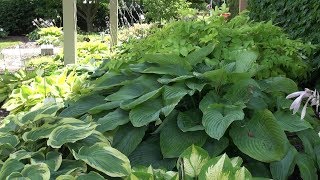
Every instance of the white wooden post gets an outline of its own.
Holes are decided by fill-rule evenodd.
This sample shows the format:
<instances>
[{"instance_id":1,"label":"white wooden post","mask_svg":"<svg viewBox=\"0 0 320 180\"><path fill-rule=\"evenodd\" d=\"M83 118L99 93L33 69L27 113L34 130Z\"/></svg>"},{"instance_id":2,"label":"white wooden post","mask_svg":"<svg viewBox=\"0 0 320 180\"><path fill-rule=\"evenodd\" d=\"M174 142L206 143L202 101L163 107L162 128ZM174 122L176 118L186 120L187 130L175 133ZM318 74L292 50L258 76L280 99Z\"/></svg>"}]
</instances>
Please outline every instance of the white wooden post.
<instances>
[{"instance_id":1,"label":"white wooden post","mask_svg":"<svg viewBox=\"0 0 320 180\"><path fill-rule=\"evenodd\" d=\"M76 62L76 40L77 32L76 28L77 24L77 17L76 0L63 0L63 21L64 41L64 63L65 65L70 64L75 64Z\"/></svg>"},{"instance_id":2,"label":"white wooden post","mask_svg":"<svg viewBox=\"0 0 320 180\"><path fill-rule=\"evenodd\" d=\"M113 46L117 45L118 41L118 0L110 0L110 28L111 42L111 46Z\"/></svg>"}]
</instances>

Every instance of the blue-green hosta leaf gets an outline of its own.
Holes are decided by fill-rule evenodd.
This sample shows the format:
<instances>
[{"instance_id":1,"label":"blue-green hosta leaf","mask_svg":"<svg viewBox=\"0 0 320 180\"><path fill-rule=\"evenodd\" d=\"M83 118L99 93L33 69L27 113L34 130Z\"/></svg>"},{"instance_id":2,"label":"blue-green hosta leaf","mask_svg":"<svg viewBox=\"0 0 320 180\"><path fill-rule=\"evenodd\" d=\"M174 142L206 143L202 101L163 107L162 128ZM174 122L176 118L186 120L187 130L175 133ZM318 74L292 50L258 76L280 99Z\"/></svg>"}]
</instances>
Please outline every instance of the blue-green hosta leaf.
<instances>
[{"instance_id":1,"label":"blue-green hosta leaf","mask_svg":"<svg viewBox=\"0 0 320 180\"><path fill-rule=\"evenodd\" d=\"M204 58L208 56L210 54L211 54L215 47L215 45L211 44L210 44L206 46L196 50L188 55L186 58L188 59L188 61L191 65L195 65L204 61Z\"/></svg>"},{"instance_id":2,"label":"blue-green hosta leaf","mask_svg":"<svg viewBox=\"0 0 320 180\"><path fill-rule=\"evenodd\" d=\"M160 66L156 66L150 67L144 70L142 73L147 73L154 74L165 75L180 76L187 75L190 73L186 69L179 65L162 65Z\"/></svg>"},{"instance_id":3,"label":"blue-green hosta leaf","mask_svg":"<svg viewBox=\"0 0 320 180\"><path fill-rule=\"evenodd\" d=\"M49 180L50 178L50 171L47 165L43 163L39 163L39 164L26 165L22 171L21 170L21 174L25 177L29 178L33 180Z\"/></svg>"},{"instance_id":4,"label":"blue-green hosta leaf","mask_svg":"<svg viewBox=\"0 0 320 180\"><path fill-rule=\"evenodd\" d=\"M304 153L308 154L313 159L315 160L316 159L316 155L314 149L315 146L319 144L320 144L320 139L318 135L315 130L311 129L306 130L297 132L297 134L303 145Z\"/></svg>"},{"instance_id":5,"label":"blue-green hosta leaf","mask_svg":"<svg viewBox=\"0 0 320 180\"><path fill-rule=\"evenodd\" d=\"M291 146L287 154L282 160L270 163L270 170L273 178L279 180L285 180L293 173L295 165L296 165L295 160L295 158L298 153L296 149L292 146Z\"/></svg>"},{"instance_id":6,"label":"blue-green hosta leaf","mask_svg":"<svg viewBox=\"0 0 320 180\"><path fill-rule=\"evenodd\" d=\"M160 99L156 99L154 100L150 100L143 103L137 106L131 110L129 114L129 118L134 127L141 127L149 124L150 123L159 119L160 111L161 113L162 103Z\"/></svg>"},{"instance_id":7,"label":"blue-green hosta leaf","mask_svg":"<svg viewBox=\"0 0 320 180\"><path fill-rule=\"evenodd\" d=\"M162 112L165 116L168 116L178 104L182 98L188 94L195 92L187 89L179 84L175 84L174 86L165 86L164 88L163 97L162 97L164 101L165 107L163 107Z\"/></svg>"},{"instance_id":8,"label":"blue-green hosta leaf","mask_svg":"<svg viewBox=\"0 0 320 180\"><path fill-rule=\"evenodd\" d=\"M120 109L128 110L132 109L138 105L139 105L145 102L150 99L155 98L157 98L162 92L162 88L158 88L160 89L155 90L143 95L136 99L130 100L125 101L121 103L120 107L122 108Z\"/></svg>"},{"instance_id":9,"label":"blue-green hosta leaf","mask_svg":"<svg viewBox=\"0 0 320 180\"><path fill-rule=\"evenodd\" d=\"M292 132L296 132L308 129L312 129L312 127L309 122L305 121L300 119L300 116L294 115L291 114L293 113L286 111L277 111L274 115L276 118L279 125L286 131Z\"/></svg>"},{"instance_id":10,"label":"blue-green hosta leaf","mask_svg":"<svg viewBox=\"0 0 320 180\"><path fill-rule=\"evenodd\" d=\"M102 104L104 104L106 103L104 99L105 97L100 95L94 94L92 95L85 96L74 102L68 107L62 111L59 115L61 117L77 117L82 115L86 113L92 108Z\"/></svg>"},{"instance_id":11,"label":"blue-green hosta leaf","mask_svg":"<svg viewBox=\"0 0 320 180\"><path fill-rule=\"evenodd\" d=\"M196 79L187 79L185 83L188 88L192 90L196 90L200 92L202 91L202 90L205 86L206 84L207 86L207 83L200 81L202 80Z\"/></svg>"},{"instance_id":12,"label":"blue-green hosta leaf","mask_svg":"<svg viewBox=\"0 0 320 180\"><path fill-rule=\"evenodd\" d=\"M29 178L25 177L19 172L15 172L11 173L7 178L6 176L6 180L32 180Z\"/></svg>"},{"instance_id":13,"label":"blue-green hosta leaf","mask_svg":"<svg viewBox=\"0 0 320 180\"><path fill-rule=\"evenodd\" d=\"M173 169L176 165L176 160L178 159L164 159L159 145L159 137L150 136L147 140L146 140L139 144L137 148L131 153L129 157L131 164L135 167L144 166L146 167L151 165L152 167L157 168L164 168L169 170Z\"/></svg>"},{"instance_id":14,"label":"blue-green hosta leaf","mask_svg":"<svg viewBox=\"0 0 320 180\"><path fill-rule=\"evenodd\" d=\"M74 150L73 153L74 157L78 160L81 160L85 162L93 168L98 170L109 176L114 177L121 177L129 175L131 170L130 162L128 158L120 152L117 150L109 146L105 146L104 144L96 144L90 147L82 147L77 154Z\"/></svg>"},{"instance_id":15,"label":"blue-green hosta leaf","mask_svg":"<svg viewBox=\"0 0 320 180\"><path fill-rule=\"evenodd\" d=\"M186 75L177 77L167 76L165 75L158 79L158 83L159 82L162 84L167 84L175 82L183 82L188 79L190 79L194 77L193 75Z\"/></svg>"},{"instance_id":16,"label":"blue-green hosta leaf","mask_svg":"<svg viewBox=\"0 0 320 180\"><path fill-rule=\"evenodd\" d=\"M87 174L84 174L80 175L75 179L77 180L105 180L105 178L96 172L92 171Z\"/></svg>"},{"instance_id":17,"label":"blue-green hosta leaf","mask_svg":"<svg viewBox=\"0 0 320 180\"><path fill-rule=\"evenodd\" d=\"M18 137L14 135L7 133L0 133L0 145L4 144L8 144L7 143L13 146L14 147L18 145L19 143L20 142Z\"/></svg>"},{"instance_id":18,"label":"blue-green hosta leaf","mask_svg":"<svg viewBox=\"0 0 320 180\"><path fill-rule=\"evenodd\" d=\"M61 105L52 105L54 106L44 107L34 111L29 112L22 117L19 121L19 125L21 126L27 123L36 121L42 117L45 116L54 116L57 112L58 110L62 108Z\"/></svg>"},{"instance_id":19,"label":"blue-green hosta leaf","mask_svg":"<svg viewBox=\"0 0 320 180\"><path fill-rule=\"evenodd\" d=\"M85 162L80 160L73 160L63 159L60 168L59 167L58 171L52 171L51 174L51 179L55 179L59 176L63 175L78 174L82 173L87 171L87 166ZM69 180L68 178L67 180Z\"/></svg>"},{"instance_id":20,"label":"blue-green hosta leaf","mask_svg":"<svg viewBox=\"0 0 320 180\"><path fill-rule=\"evenodd\" d=\"M277 123L275 118L272 113L268 110L263 111L257 111L252 118L248 121L244 123L234 123L230 131L230 136L232 137L233 141L238 148L244 153L255 159L264 162L280 161L287 153L288 149L288 141L284 132L281 127Z\"/></svg>"},{"instance_id":21,"label":"blue-green hosta leaf","mask_svg":"<svg viewBox=\"0 0 320 180\"><path fill-rule=\"evenodd\" d=\"M179 112L177 119L177 122L178 126L183 132L192 131L204 130L204 127L202 126L201 119L202 115L201 112L195 109L190 110L185 112Z\"/></svg>"},{"instance_id":22,"label":"blue-green hosta leaf","mask_svg":"<svg viewBox=\"0 0 320 180\"><path fill-rule=\"evenodd\" d=\"M121 101L115 101L113 102L108 102L104 104L91 108L88 112L91 114L97 114L101 112L111 110L120 106Z\"/></svg>"},{"instance_id":23,"label":"blue-green hosta leaf","mask_svg":"<svg viewBox=\"0 0 320 180\"><path fill-rule=\"evenodd\" d=\"M314 162L312 158L308 155L303 153L300 153L296 155L296 159L295 160L299 169L301 176L302 179L305 180L313 180L318 179L317 170Z\"/></svg>"},{"instance_id":24,"label":"blue-green hosta leaf","mask_svg":"<svg viewBox=\"0 0 320 180\"><path fill-rule=\"evenodd\" d=\"M270 172L269 167L267 167L264 163L257 161L252 161L254 162L245 163L244 165L249 171L250 173L251 171L252 176L262 178L271 178L271 176Z\"/></svg>"},{"instance_id":25,"label":"blue-green hosta leaf","mask_svg":"<svg viewBox=\"0 0 320 180\"><path fill-rule=\"evenodd\" d=\"M119 108L112 112L111 112L105 116L99 119L98 118L97 124L99 124L96 129L100 132L104 133L104 132L116 129L118 126L123 125L129 122L129 116L128 112L125 111Z\"/></svg>"},{"instance_id":26,"label":"blue-green hosta leaf","mask_svg":"<svg viewBox=\"0 0 320 180\"><path fill-rule=\"evenodd\" d=\"M6 179L6 177L8 177L11 173L15 172L19 172L23 169L25 165L17 160L15 159L7 159L4 163L0 171L0 179L3 180L1 179Z\"/></svg>"},{"instance_id":27,"label":"blue-green hosta leaf","mask_svg":"<svg viewBox=\"0 0 320 180\"><path fill-rule=\"evenodd\" d=\"M260 84L260 86L265 90L263 91L270 92L282 92L287 94L298 91L298 89L296 83L292 80L288 78L282 77L272 77L262 81Z\"/></svg>"},{"instance_id":28,"label":"blue-green hosta leaf","mask_svg":"<svg viewBox=\"0 0 320 180\"><path fill-rule=\"evenodd\" d=\"M33 128L29 131L25 133L24 133L22 137L24 141L36 141L40 139L48 138L50 134L56 127L56 125L52 125L46 124L40 127L35 127Z\"/></svg>"},{"instance_id":29,"label":"blue-green hosta leaf","mask_svg":"<svg viewBox=\"0 0 320 180\"><path fill-rule=\"evenodd\" d=\"M202 123L204 127L207 134L211 137L218 140L225 134L225 132L231 124L232 122L245 119L244 118L244 116L243 107L239 106L229 105L217 104L213 104L215 105L210 106L210 108L203 112L204 114L202 119Z\"/></svg>"},{"instance_id":30,"label":"blue-green hosta leaf","mask_svg":"<svg viewBox=\"0 0 320 180\"><path fill-rule=\"evenodd\" d=\"M210 105L215 104L220 102L220 98L215 91L211 91L207 93L200 102L199 107L199 109L203 112L208 111L206 110L210 108Z\"/></svg>"},{"instance_id":31,"label":"blue-green hosta leaf","mask_svg":"<svg viewBox=\"0 0 320 180\"><path fill-rule=\"evenodd\" d=\"M203 148L208 152L211 157L215 157L222 154L228 146L229 144L229 139L225 137L222 137L219 141L215 139L209 138L208 138L206 142L202 148Z\"/></svg>"},{"instance_id":32,"label":"blue-green hosta leaf","mask_svg":"<svg viewBox=\"0 0 320 180\"><path fill-rule=\"evenodd\" d=\"M204 131L184 132L182 131L178 128L177 123L177 119L176 121L177 114L175 114L174 118L170 119L170 120L163 128L160 133L160 145L162 153L165 158L174 158L179 157L179 156L185 149L189 147L193 144L199 146L203 146L207 138L207 136Z\"/></svg>"},{"instance_id":33,"label":"blue-green hosta leaf","mask_svg":"<svg viewBox=\"0 0 320 180\"><path fill-rule=\"evenodd\" d=\"M71 126L73 125L65 125L59 126L52 131L49 136L49 138L47 142L48 145L54 148L60 148L63 144L68 143L73 143L79 140L85 139L87 137L91 135L96 127L96 125L88 124L89 125L84 124L86 125Z\"/></svg>"},{"instance_id":34,"label":"blue-green hosta leaf","mask_svg":"<svg viewBox=\"0 0 320 180\"><path fill-rule=\"evenodd\" d=\"M147 126L140 127L138 128L134 127L129 123L119 128L114 136L112 146L124 154L128 156L132 153L141 142L145 134L146 129L147 131Z\"/></svg>"},{"instance_id":35,"label":"blue-green hosta leaf","mask_svg":"<svg viewBox=\"0 0 320 180\"><path fill-rule=\"evenodd\" d=\"M233 179L242 180L251 179L252 177L249 171L243 167L241 168L237 166L234 167L231 161L228 156L225 153L224 155L214 158L208 161L202 168L199 175L199 179L204 180L211 180L216 179L214 180L227 179Z\"/></svg>"},{"instance_id":36,"label":"blue-green hosta leaf","mask_svg":"<svg viewBox=\"0 0 320 180\"><path fill-rule=\"evenodd\" d=\"M320 144L316 144L318 145L315 145L314 150L314 151L316 155L316 160L318 169L320 166Z\"/></svg>"},{"instance_id":37,"label":"blue-green hosta leaf","mask_svg":"<svg viewBox=\"0 0 320 180\"><path fill-rule=\"evenodd\" d=\"M206 151L199 147L192 145L192 146L188 148L180 155L177 165L178 169L183 170L183 173L190 178L197 178L203 165L208 162L210 158L208 153Z\"/></svg>"},{"instance_id":38,"label":"blue-green hosta leaf","mask_svg":"<svg viewBox=\"0 0 320 180\"><path fill-rule=\"evenodd\" d=\"M179 65L187 70L191 70L192 68L192 67L186 59L179 56L180 55L170 54L147 54L143 57L146 62L156 63L162 65Z\"/></svg>"},{"instance_id":39,"label":"blue-green hosta leaf","mask_svg":"<svg viewBox=\"0 0 320 180\"><path fill-rule=\"evenodd\" d=\"M51 151L46 154L46 155L42 153L39 153L33 156L31 160L32 165L33 164L40 163L45 163L51 171L56 171L60 168L62 161L62 154L56 151Z\"/></svg>"},{"instance_id":40,"label":"blue-green hosta leaf","mask_svg":"<svg viewBox=\"0 0 320 180\"><path fill-rule=\"evenodd\" d=\"M93 89L98 91L101 90L107 90L111 88L123 85L128 83L128 81L133 79L137 77L135 76L131 76L123 75L112 73L105 73L104 75L91 83Z\"/></svg>"},{"instance_id":41,"label":"blue-green hosta leaf","mask_svg":"<svg viewBox=\"0 0 320 180\"><path fill-rule=\"evenodd\" d=\"M36 152L30 152L22 149L22 150L17 151L11 154L10 153L10 158L12 159L16 159L20 161L20 160L27 159L31 158L35 153L36 155Z\"/></svg>"}]
</instances>

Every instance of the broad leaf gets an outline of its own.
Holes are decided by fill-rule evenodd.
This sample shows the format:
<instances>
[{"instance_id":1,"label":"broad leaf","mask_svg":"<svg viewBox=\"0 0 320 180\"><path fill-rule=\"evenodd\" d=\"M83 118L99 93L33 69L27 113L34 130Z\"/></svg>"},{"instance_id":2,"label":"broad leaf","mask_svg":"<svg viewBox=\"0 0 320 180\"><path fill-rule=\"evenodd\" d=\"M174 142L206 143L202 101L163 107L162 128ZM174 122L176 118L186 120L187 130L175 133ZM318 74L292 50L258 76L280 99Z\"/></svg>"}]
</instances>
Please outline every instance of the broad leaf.
<instances>
[{"instance_id":1,"label":"broad leaf","mask_svg":"<svg viewBox=\"0 0 320 180\"><path fill-rule=\"evenodd\" d=\"M100 132L104 133L104 132L116 129L118 126L123 125L129 122L129 116L128 112L125 111L120 109L116 109L115 111L111 112L105 116L101 118L98 119L97 124L99 124L96 129Z\"/></svg>"},{"instance_id":2,"label":"broad leaf","mask_svg":"<svg viewBox=\"0 0 320 180\"><path fill-rule=\"evenodd\" d=\"M222 137L227 129L231 124L233 122L239 120L243 120L244 118L244 113L241 106L228 105L218 104L213 104L210 108L203 112L204 114L202 119L202 123L204 127L207 134L211 137L218 140Z\"/></svg>"},{"instance_id":3,"label":"broad leaf","mask_svg":"<svg viewBox=\"0 0 320 180\"><path fill-rule=\"evenodd\" d=\"M270 170L273 178L279 180L285 180L293 173L295 165L295 158L298 153L294 147L292 146L291 146L287 154L282 160L275 162L270 163Z\"/></svg>"},{"instance_id":4,"label":"broad leaf","mask_svg":"<svg viewBox=\"0 0 320 180\"><path fill-rule=\"evenodd\" d=\"M18 145L19 143L20 142L18 137L9 133L0 133L0 145L7 144L9 144L14 147Z\"/></svg>"},{"instance_id":5,"label":"broad leaf","mask_svg":"<svg viewBox=\"0 0 320 180\"><path fill-rule=\"evenodd\" d=\"M229 143L229 139L225 137L222 137L219 141L215 139L209 138L208 138L206 142L203 146L202 148L206 150L209 154L211 157L215 157L221 155L225 150L228 147Z\"/></svg>"},{"instance_id":6,"label":"broad leaf","mask_svg":"<svg viewBox=\"0 0 320 180\"><path fill-rule=\"evenodd\" d=\"M31 160L32 164L40 163L44 163L48 166L51 171L56 171L60 168L62 161L62 154L56 151L51 151L46 154L46 155L42 153L39 153L33 156Z\"/></svg>"},{"instance_id":7,"label":"broad leaf","mask_svg":"<svg viewBox=\"0 0 320 180\"><path fill-rule=\"evenodd\" d=\"M201 112L195 109L191 109L191 110L184 112L179 112L177 119L177 122L178 126L183 132L192 131L204 130L204 128L202 125L201 120L201 116L202 116Z\"/></svg>"},{"instance_id":8,"label":"broad leaf","mask_svg":"<svg viewBox=\"0 0 320 180\"><path fill-rule=\"evenodd\" d=\"M315 164L312 158L306 154L300 153L296 156L296 159L295 159L299 168L300 173L303 180L313 180L318 179L317 170L315 166Z\"/></svg>"},{"instance_id":9,"label":"broad leaf","mask_svg":"<svg viewBox=\"0 0 320 180\"><path fill-rule=\"evenodd\" d=\"M145 126L138 128L132 126L131 123L129 123L119 128L114 136L112 146L127 156L129 156L136 148L141 142L145 134L145 132L147 129L147 127Z\"/></svg>"},{"instance_id":10,"label":"broad leaf","mask_svg":"<svg viewBox=\"0 0 320 180\"><path fill-rule=\"evenodd\" d=\"M26 165L24 168L21 172L21 174L25 177L27 177L31 179L32 180L49 180L50 178L50 171L47 165L43 163L38 163L40 164Z\"/></svg>"},{"instance_id":11,"label":"broad leaf","mask_svg":"<svg viewBox=\"0 0 320 180\"><path fill-rule=\"evenodd\" d=\"M300 117L296 115L292 115L292 113L287 111L277 111L274 115L276 118L279 125L286 131L292 132L296 132L308 129L312 129L312 127L309 122L305 121L300 119Z\"/></svg>"},{"instance_id":12,"label":"broad leaf","mask_svg":"<svg viewBox=\"0 0 320 180\"><path fill-rule=\"evenodd\" d=\"M248 121L242 124L240 122L233 125L230 131L230 136L232 137L233 141L238 148L244 153L257 160L264 162L280 161L287 154L288 148L288 141L284 132L280 126L277 123L275 118L271 112L267 110L256 112L252 118Z\"/></svg>"},{"instance_id":13,"label":"broad leaf","mask_svg":"<svg viewBox=\"0 0 320 180\"><path fill-rule=\"evenodd\" d=\"M7 177L13 172L19 172L24 168L24 164L15 159L7 159L4 163L0 171L0 178L1 180L6 178Z\"/></svg>"},{"instance_id":14,"label":"broad leaf","mask_svg":"<svg viewBox=\"0 0 320 180\"><path fill-rule=\"evenodd\" d=\"M80 175L75 179L78 180L105 180L105 178L96 172L92 171L91 172L87 174Z\"/></svg>"},{"instance_id":15,"label":"broad leaf","mask_svg":"<svg viewBox=\"0 0 320 180\"><path fill-rule=\"evenodd\" d=\"M188 61L191 65L195 65L202 62L206 56L207 57L210 53L211 54L215 47L215 45L211 44L208 45L202 48L198 49L191 53L186 57L188 60Z\"/></svg>"},{"instance_id":16,"label":"broad leaf","mask_svg":"<svg viewBox=\"0 0 320 180\"><path fill-rule=\"evenodd\" d=\"M111 110L120 106L121 101L115 101L113 102L108 102L104 104L91 108L88 112L91 114L97 114L104 111Z\"/></svg>"},{"instance_id":17,"label":"broad leaf","mask_svg":"<svg viewBox=\"0 0 320 180\"><path fill-rule=\"evenodd\" d=\"M120 152L117 150L109 146L106 146L102 144L96 144L90 147L82 147L77 154L74 150L73 153L74 157L78 160L81 160L85 162L93 168L98 170L109 176L114 177L121 177L129 175L131 170L130 162L128 158Z\"/></svg>"},{"instance_id":18,"label":"broad leaf","mask_svg":"<svg viewBox=\"0 0 320 180\"><path fill-rule=\"evenodd\" d=\"M294 92L296 92L298 89L296 83L292 80L288 78L282 77L272 77L265 80L263 80L260 84L264 90L264 91L269 92L283 92L287 94Z\"/></svg>"}]
</instances>

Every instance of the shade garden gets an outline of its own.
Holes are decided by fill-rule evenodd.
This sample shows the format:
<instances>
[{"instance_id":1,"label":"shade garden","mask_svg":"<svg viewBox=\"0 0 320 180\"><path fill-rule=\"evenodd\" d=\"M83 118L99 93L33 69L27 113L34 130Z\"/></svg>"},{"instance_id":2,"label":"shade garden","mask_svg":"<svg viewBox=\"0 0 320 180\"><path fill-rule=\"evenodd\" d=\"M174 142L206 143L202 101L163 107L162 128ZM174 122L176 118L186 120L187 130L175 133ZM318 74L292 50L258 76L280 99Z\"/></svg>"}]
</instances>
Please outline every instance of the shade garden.
<instances>
[{"instance_id":1,"label":"shade garden","mask_svg":"<svg viewBox=\"0 0 320 180\"><path fill-rule=\"evenodd\" d=\"M96 67L83 65L60 67L58 63L50 63L35 69L33 73L21 71L14 74L1 75L0 96L4 108L11 114L2 120L0 131L0 179L162 179L166 180L177 179L285 179L297 177L307 180L319 179L317 173L320 167L320 139L318 135L320 124L312 108L308 108L305 117L301 121L299 112L293 115L289 108L292 103L286 96L301 89L299 85L309 77L313 69L310 58L316 47L298 40L292 40L278 27L269 22L253 22L244 14L227 21L220 17L204 17L168 23L162 28L153 29L148 36L141 38L133 38L125 42Z\"/></svg>"}]
</instances>

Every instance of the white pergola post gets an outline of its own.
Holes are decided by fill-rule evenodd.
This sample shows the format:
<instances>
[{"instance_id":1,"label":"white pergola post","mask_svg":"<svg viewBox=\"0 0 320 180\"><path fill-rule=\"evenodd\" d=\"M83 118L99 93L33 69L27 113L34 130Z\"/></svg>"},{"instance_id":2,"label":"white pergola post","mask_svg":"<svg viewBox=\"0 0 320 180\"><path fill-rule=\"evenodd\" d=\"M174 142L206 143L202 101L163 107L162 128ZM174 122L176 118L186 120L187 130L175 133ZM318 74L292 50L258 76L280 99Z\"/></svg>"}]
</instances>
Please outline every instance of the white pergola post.
<instances>
[{"instance_id":1,"label":"white pergola post","mask_svg":"<svg viewBox=\"0 0 320 180\"><path fill-rule=\"evenodd\" d=\"M63 21L64 41L64 48L63 46L64 52L64 63L65 65L70 64L75 64L76 62L76 40L77 32L76 28L77 22L77 15L76 0L63 0Z\"/></svg>"},{"instance_id":2,"label":"white pergola post","mask_svg":"<svg viewBox=\"0 0 320 180\"><path fill-rule=\"evenodd\" d=\"M118 41L118 0L110 0L110 27L111 43L112 48L113 46L117 45Z\"/></svg>"}]
</instances>

